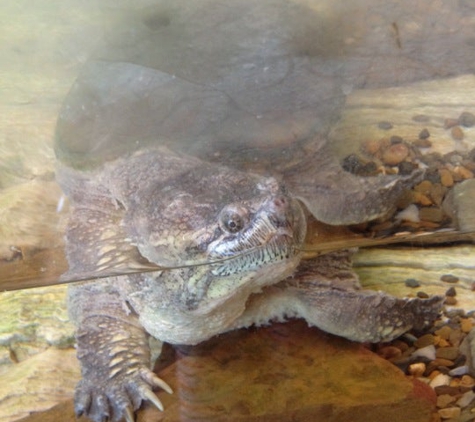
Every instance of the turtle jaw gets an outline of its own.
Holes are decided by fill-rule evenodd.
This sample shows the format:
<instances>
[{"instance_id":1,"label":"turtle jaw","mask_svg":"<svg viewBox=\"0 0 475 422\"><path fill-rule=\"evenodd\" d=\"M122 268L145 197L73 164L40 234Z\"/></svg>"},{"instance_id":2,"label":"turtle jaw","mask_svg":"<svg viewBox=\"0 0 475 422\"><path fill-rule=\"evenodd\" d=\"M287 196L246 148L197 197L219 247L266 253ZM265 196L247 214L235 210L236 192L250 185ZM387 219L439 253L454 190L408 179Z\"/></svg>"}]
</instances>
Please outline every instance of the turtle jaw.
<instances>
[{"instance_id":1,"label":"turtle jaw","mask_svg":"<svg viewBox=\"0 0 475 422\"><path fill-rule=\"evenodd\" d=\"M212 266L213 275L224 276L258 270L266 265L272 267L276 263L288 260L293 260L299 254L298 250L304 240L306 233L306 219L300 203L296 200L284 195L277 195L264 202L245 229L233 235L223 237L211 243L208 247L208 255L211 262L221 261Z\"/></svg>"}]
</instances>

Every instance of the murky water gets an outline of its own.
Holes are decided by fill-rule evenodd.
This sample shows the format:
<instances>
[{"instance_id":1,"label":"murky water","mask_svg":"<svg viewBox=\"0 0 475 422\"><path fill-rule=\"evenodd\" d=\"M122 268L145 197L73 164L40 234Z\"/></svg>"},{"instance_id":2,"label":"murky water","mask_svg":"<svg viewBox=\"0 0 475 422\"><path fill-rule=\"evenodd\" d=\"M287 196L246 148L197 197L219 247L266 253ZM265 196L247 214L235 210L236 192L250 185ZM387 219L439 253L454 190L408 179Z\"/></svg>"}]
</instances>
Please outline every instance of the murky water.
<instances>
[{"instance_id":1,"label":"murky water","mask_svg":"<svg viewBox=\"0 0 475 422\"><path fill-rule=\"evenodd\" d=\"M340 162L352 154L378 167L378 172L403 172L401 165L385 152L396 144L410 145L406 161L434 170L448 169L452 181L431 180L443 193L421 191L397 211L415 202L421 219L394 227L394 216L361 227L339 228L312 222L305 249L310 254L352 246L370 246L405 241L413 245L454 242L465 245L471 258L474 226L470 188L454 188L472 179L475 171L475 122L459 120L462 112L475 113L475 27L475 8L470 1L403 1L392 4L377 0L340 1L282 0L220 2L215 0L189 1L37 1L33 4L25 0L0 4L0 220L0 290L10 290L187 264L183 258L164 263L144 258L131 241L105 266L73 267L65 255L65 237L72 206L56 181L57 155L63 166L91 174L105 163L138 149L158 145L217 165L284 178L296 186L312 182L314 169L295 174L294 167L319 151L326 138ZM80 181L70 181L66 172L62 184L72 197L89 188ZM360 150L371 141L382 151L363 155ZM431 144L422 145L422 130L429 131ZM347 210L358 207L358 200L348 198ZM467 281L473 270L468 263Z\"/></svg>"}]
</instances>

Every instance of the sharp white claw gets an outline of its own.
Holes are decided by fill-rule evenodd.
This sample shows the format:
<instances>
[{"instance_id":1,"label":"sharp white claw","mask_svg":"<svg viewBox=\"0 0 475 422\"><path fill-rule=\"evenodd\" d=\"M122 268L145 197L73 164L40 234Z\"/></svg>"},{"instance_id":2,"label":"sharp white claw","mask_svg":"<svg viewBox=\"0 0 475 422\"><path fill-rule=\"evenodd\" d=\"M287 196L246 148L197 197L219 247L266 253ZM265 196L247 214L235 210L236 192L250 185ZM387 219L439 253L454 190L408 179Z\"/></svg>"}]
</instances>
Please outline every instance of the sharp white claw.
<instances>
[{"instance_id":1,"label":"sharp white claw","mask_svg":"<svg viewBox=\"0 0 475 422\"><path fill-rule=\"evenodd\" d=\"M161 411L165 410L164 409L163 405L156 395L151 391L147 389L144 389L142 392L143 397L150 401L152 403Z\"/></svg>"},{"instance_id":2,"label":"sharp white claw","mask_svg":"<svg viewBox=\"0 0 475 422\"><path fill-rule=\"evenodd\" d=\"M125 416L126 422L134 422L135 419L132 411L128 406L125 410Z\"/></svg>"},{"instance_id":3,"label":"sharp white claw","mask_svg":"<svg viewBox=\"0 0 475 422\"><path fill-rule=\"evenodd\" d=\"M153 373L152 379L153 385L162 389L168 393L173 395L173 391L171 387L164 381L154 374Z\"/></svg>"}]
</instances>

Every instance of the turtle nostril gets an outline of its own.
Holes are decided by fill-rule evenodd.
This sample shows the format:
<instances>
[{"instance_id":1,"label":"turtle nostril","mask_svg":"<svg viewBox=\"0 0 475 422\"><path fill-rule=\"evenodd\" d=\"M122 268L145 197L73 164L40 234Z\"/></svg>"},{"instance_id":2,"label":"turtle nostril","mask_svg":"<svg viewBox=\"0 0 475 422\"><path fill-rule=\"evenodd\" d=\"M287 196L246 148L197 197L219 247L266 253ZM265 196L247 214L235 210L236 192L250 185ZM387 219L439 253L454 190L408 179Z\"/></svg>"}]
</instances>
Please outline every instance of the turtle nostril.
<instances>
[{"instance_id":1,"label":"turtle nostril","mask_svg":"<svg viewBox=\"0 0 475 422\"><path fill-rule=\"evenodd\" d=\"M276 207L279 208L286 207L287 205L287 200L285 197L281 196L274 198L273 202Z\"/></svg>"}]
</instances>

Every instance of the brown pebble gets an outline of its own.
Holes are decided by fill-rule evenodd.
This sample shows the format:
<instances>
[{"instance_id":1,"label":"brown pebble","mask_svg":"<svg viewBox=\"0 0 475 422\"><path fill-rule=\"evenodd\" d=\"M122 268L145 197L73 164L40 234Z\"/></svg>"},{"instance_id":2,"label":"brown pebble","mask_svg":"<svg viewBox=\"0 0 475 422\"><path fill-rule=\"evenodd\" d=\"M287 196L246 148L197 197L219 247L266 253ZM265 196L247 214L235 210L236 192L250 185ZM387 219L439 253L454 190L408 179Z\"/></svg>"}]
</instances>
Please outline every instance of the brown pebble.
<instances>
[{"instance_id":1,"label":"brown pebble","mask_svg":"<svg viewBox=\"0 0 475 422\"><path fill-rule=\"evenodd\" d=\"M412 141L413 145L419 148L428 148L432 146L432 142L428 139L424 138L426 139L419 139Z\"/></svg>"},{"instance_id":2,"label":"brown pebble","mask_svg":"<svg viewBox=\"0 0 475 422\"><path fill-rule=\"evenodd\" d=\"M469 387L474 387L475 385L475 379L469 375L463 375L460 381L460 386Z\"/></svg>"},{"instance_id":3,"label":"brown pebble","mask_svg":"<svg viewBox=\"0 0 475 422\"><path fill-rule=\"evenodd\" d=\"M451 344L445 339L441 338L439 342L438 343L439 346L442 347L447 347Z\"/></svg>"},{"instance_id":4,"label":"brown pebble","mask_svg":"<svg viewBox=\"0 0 475 422\"><path fill-rule=\"evenodd\" d=\"M441 184L446 187L451 187L455 184L454 183L453 177L450 171L444 168L442 169L440 169L439 172L441 180Z\"/></svg>"},{"instance_id":5,"label":"brown pebble","mask_svg":"<svg viewBox=\"0 0 475 422\"><path fill-rule=\"evenodd\" d=\"M430 133L427 128L423 128L425 129L422 129L418 136L420 140L425 139L426 139L430 137Z\"/></svg>"},{"instance_id":6,"label":"brown pebble","mask_svg":"<svg viewBox=\"0 0 475 422\"><path fill-rule=\"evenodd\" d=\"M461 125L465 127L471 127L475 125L475 115L469 112L462 112L458 120L460 125Z\"/></svg>"},{"instance_id":7,"label":"brown pebble","mask_svg":"<svg viewBox=\"0 0 475 422\"><path fill-rule=\"evenodd\" d=\"M436 349L436 357L442 359L448 360L451 361L455 360L458 356L459 352L458 348L454 347L445 347L441 348ZM449 365L444 365L447 366Z\"/></svg>"},{"instance_id":8,"label":"brown pebble","mask_svg":"<svg viewBox=\"0 0 475 422\"><path fill-rule=\"evenodd\" d=\"M396 340L392 342L392 344L393 346L398 348L403 353L409 349L409 345L405 342L401 340Z\"/></svg>"},{"instance_id":9,"label":"brown pebble","mask_svg":"<svg viewBox=\"0 0 475 422\"><path fill-rule=\"evenodd\" d=\"M464 136L464 133L460 126L453 126L451 130L451 135L454 140L463 140Z\"/></svg>"},{"instance_id":10,"label":"brown pebble","mask_svg":"<svg viewBox=\"0 0 475 422\"><path fill-rule=\"evenodd\" d=\"M449 129L453 127L458 125L459 123L458 119L448 118L444 120L444 127L445 129Z\"/></svg>"},{"instance_id":11,"label":"brown pebble","mask_svg":"<svg viewBox=\"0 0 475 422\"><path fill-rule=\"evenodd\" d=\"M367 154L374 155L380 150L381 146L381 141L372 139L371 140L367 140L363 145L363 151L367 153Z\"/></svg>"},{"instance_id":12,"label":"brown pebble","mask_svg":"<svg viewBox=\"0 0 475 422\"><path fill-rule=\"evenodd\" d=\"M442 209L435 207L431 207L429 208L421 208L419 211L419 216L421 220L439 223L443 220L444 214L443 210Z\"/></svg>"},{"instance_id":13,"label":"brown pebble","mask_svg":"<svg viewBox=\"0 0 475 422\"><path fill-rule=\"evenodd\" d=\"M434 388L435 391L437 395L441 395L446 394L453 396L461 395L460 394L460 390L458 387L454 386L448 386L442 385L444 386L438 386Z\"/></svg>"},{"instance_id":14,"label":"brown pebble","mask_svg":"<svg viewBox=\"0 0 475 422\"><path fill-rule=\"evenodd\" d=\"M463 179L470 179L474 177L474 173L470 170L463 166L456 166L454 169L454 173L460 176L462 180Z\"/></svg>"},{"instance_id":15,"label":"brown pebble","mask_svg":"<svg viewBox=\"0 0 475 422\"><path fill-rule=\"evenodd\" d=\"M378 122L378 128L385 130L389 130L389 129L393 128L393 126L390 122L386 121L382 121Z\"/></svg>"},{"instance_id":16,"label":"brown pebble","mask_svg":"<svg viewBox=\"0 0 475 422\"><path fill-rule=\"evenodd\" d=\"M440 206L442 203L445 197L446 191L447 193L447 188L438 183L433 183L430 189L429 195L435 205Z\"/></svg>"},{"instance_id":17,"label":"brown pebble","mask_svg":"<svg viewBox=\"0 0 475 422\"><path fill-rule=\"evenodd\" d=\"M385 164L390 166L394 166L398 164L407 158L409 152L408 148L405 144L401 143L397 143L390 146L383 152L382 156L382 160Z\"/></svg>"},{"instance_id":18,"label":"brown pebble","mask_svg":"<svg viewBox=\"0 0 475 422\"><path fill-rule=\"evenodd\" d=\"M452 329L447 325L446 325L435 331L435 334L445 340L449 339L449 336L452 331Z\"/></svg>"},{"instance_id":19,"label":"brown pebble","mask_svg":"<svg viewBox=\"0 0 475 422\"><path fill-rule=\"evenodd\" d=\"M457 299L454 297L448 296L445 298L445 302L444 302L446 305L453 306L457 304Z\"/></svg>"},{"instance_id":20,"label":"brown pebble","mask_svg":"<svg viewBox=\"0 0 475 422\"><path fill-rule=\"evenodd\" d=\"M423 206L428 206L432 205L432 201L431 200L428 196L416 191L412 191L412 202L419 204Z\"/></svg>"},{"instance_id":21,"label":"brown pebble","mask_svg":"<svg viewBox=\"0 0 475 422\"><path fill-rule=\"evenodd\" d=\"M430 117L426 115L420 114L418 115L414 115L412 118L413 121L418 122L426 122L430 121Z\"/></svg>"},{"instance_id":22,"label":"brown pebble","mask_svg":"<svg viewBox=\"0 0 475 422\"><path fill-rule=\"evenodd\" d=\"M443 419L453 419L457 420L460 417L461 413L461 409L458 407L448 407L443 409L439 409L438 412L439 416Z\"/></svg>"},{"instance_id":23,"label":"brown pebble","mask_svg":"<svg viewBox=\"0 0 475 422\"><path fill-rule=\"evenodd\" d=\"M437 396L437 407L440 408L445 408L450 404L456 401L456 397L452 396L448 394L444 394Z\"/></svg>"},{"instance_id":24,"label":"brown pebble","mask_svg":"<svg viewBox=\"0 0 475 422\"><path fill-rule=\"evenodd\" d=\"M462 318L460 322L461 330L462 332L466 333L470 332L473 326L473 322L470 319L466 318Z\"/></svg>"},{"instance_id":25,"label":"brown pebble","mask_svg":"<svg viewBox=\"0 0 475 422\"><path fill-rule=\"evenodd\" d=\"M443 358L437 358L430 363L433 365L435 365L435 367L445 367L449 368L453 366L454 366L454 362L451 360Z\"/></svg>"},{"instance_id":26,"label":"brown pebble","mask_svg":"<svg viewBox=\"0 0 475 422\"><path fill-rule=\"evenodd\" d=\"M459 278L451 274L445 274L440 277L441 282L442 281L448 283L457 283L459 280Z\"/></svg>"},{"instance_id":27,"label":"brown pebble","mask_svg":"<svg viewBox=\"0 0 475 422\"><path fill-rule=\"evenodd\" d=\"M432 184L429 180L423 180L423 181L416 185L413 189L417 192L419 192L427 195L428 194L429 194L433 185Z\"/></svg>"},{"instance_id":28,"label":"brown pebble","mask_svg":"<svg viewBox=\"0 0 475 422\"><path fill-rule=\"evenodd\" d=\"M459 329L454 329L450 334L448 339L452 346L456 347L460 347L459 346L464 336L461 330Z\"/></svg>"},{"instance_id":29,"label":"brown pebble","mask_svg":"<svg viewBox=\"0 0 475 422\"><path fill-rule=\"evenodd\" d=\"M418 298L425 299L429 298L429 296L426 292L420 291L418 291L416 295Z\"/></svg>"},{"instance_id":30,"label":"brown pebble","mask_svg":"<svg viewBox=\"0 0 475 422\"><path fill-rule=\"evenodd\" d=\"M402 355L402 351L398 348L393 346L385 346L378 350L377 353L378 355L387 360L397 358L401 356Z\"/></svg>"},{"instance_id":31,"label":"brown pebble","mask_svg":"<svg viewBox=\"0 0 475 422\"><path fill-rule=\"evenodd\" d=\"M421 348L434 344L434 336L431 334L425 334L417 339L414 344L414 346L418 348L418 349Z\"/></svg>"},{"instance_id":32,"label":"brown pebble","mask_svg":"<svg viewBox=\"0 0 475 422\"><path fill-rule=\"evenodd\" d=\"M456 295L456 290L453 286L451 287L445 292L445 296L451 297L455 297Z\"/></svg>"}]
</instances>

